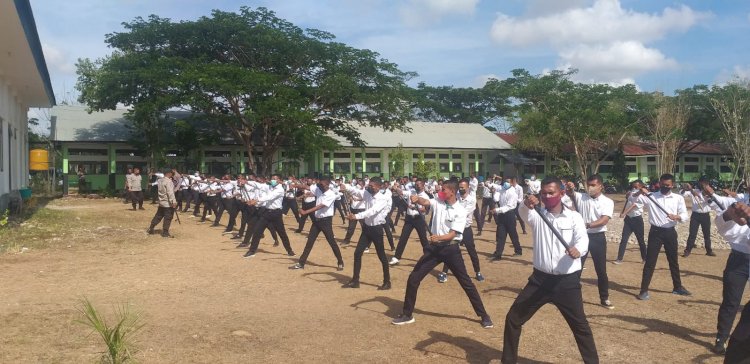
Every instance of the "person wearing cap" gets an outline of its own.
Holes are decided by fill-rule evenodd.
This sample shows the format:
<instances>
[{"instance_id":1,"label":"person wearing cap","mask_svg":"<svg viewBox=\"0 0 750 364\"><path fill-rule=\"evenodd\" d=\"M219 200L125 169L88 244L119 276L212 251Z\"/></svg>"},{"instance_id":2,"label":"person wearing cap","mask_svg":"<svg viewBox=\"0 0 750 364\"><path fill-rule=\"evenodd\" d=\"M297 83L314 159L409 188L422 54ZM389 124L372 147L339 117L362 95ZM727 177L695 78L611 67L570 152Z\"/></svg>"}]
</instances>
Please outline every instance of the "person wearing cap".
<instances>
[{"instance_id":1,"label":"person wearing cap","mask_svg":"<svg viewBox=\"0 0 750 364\"><path fill-rule=\"evenodd\" d=\"M712 249L711 238L711 221L710 214L711 208L710 203L707 199L702 190L709 185L709 178L703 175L698 182L698 188L694 188L691 184L687 183L683 184L682 195L692 201L691 207L692 213L690 217L689 232L685 249L682 256L685 258L689 257L695 245L699 226L702 231L706 253L707 256L716 256Z\"/></svg>"},{"instance_id":2,"label":"person wearing cap","mask_svg":"<svg viewBox=\"0 0 750 364\"><path fill-rule=\"evenodd\" d=\"M299 212L302 215L314 214L311 217L312 225L304 250L298 262L290 267L290 269L304 269L308 257L319 234L323 233L337 260L337 270L342 271L344 268L344 262L339 248L335 240L332 225L332 220L334 213L334 203L337 194L331 187L331 182L329 178L323 176L317 184L307 186L300 184L289 185L293 189L305 189L311 191L316 197L316 206L309 209L304 209Z\"/></svg>"},{"instance_id":3,"label":"person wearing cap","mask_svg":"<svg viewBox=\"0 0 750 364\"><path fill-rule=\"evenodd\" d=\"M640 292L636 297L640 300L650 300L650 295L648 290L662 245L666 253L673 284L673 294L685 296L692 295L681 283L677 249L678 245L677 232L675 228L676 224L687 221L689 217L687 213L684 197L670 192L674 186L674 176L670 174L663 174L659 180L659 191L652 194L646 187L641 189L638 200L648 207L650 228L648 236L646 260L643 270Z\"/></svg>"},{"instance_id":4,"label":"person wearing cap","mask_svg":"<svg viewBox=\"0 0 750 364\"><path fill-rule=\"evenodd\" d=\"M169 169L163 171L163 176L158 179L156 183L158 200L158 206L157 211L152 220L148 230L148 234L156 234L154 229L163 219L163 224L161 236L170 238L174 237L169 232L170 227L177 205L174 193L173 171Z\"/></svg>"},{"instance_id":5,"label":"person wearing cap","mask_svg":"<svg viewBox=\"0 0 750 364\"><path fill-rule=\"evenodd\" d=\"M592 330L585 315L580 282L582 265L580 257L588 252L589 239L583 218L578 212L567 209L560 203L564 194L560 180L554 177L546 177L541 183L540 197L544 207L540 206L540 200L531 194L525 199L520 211L527 221L532 235L533 255L533 271L526 284L511 306L506 316L503 337L502 363L516 363L518 359L518 349L523 326L545 304L552 303L560 311L572 332L584 363L598 363L599 359ZM554 230L559 232L568 245L567 249L555 235ZM545 217L551 223L548 227ZM536 206L540 207L537 213Z\"/></svg>"},{"instance_id":6,"label":"person wearing cap","mask_svg":"<svg viewBox=\"0 0 750 364\"><path fill-rule=\"evenodd\" d=\"M580 193L575 191L575 184L569 181L566 186L568 195L574 203L578 212L582 215L587 231L589 242L589 251L592 258L597 276L597 281L600 303L604 308L615 309L609 298L609 283L606 266L606 250L607 244L606 237L607 225L614 212L614 202L603 194L603 179L598 173L587 177L587 193ZM588 254L581 257L582 265L584 265Z\"/></svg>"},{"instance_id":7,"label":"person wearing cap","mask_svg":"<svg viewBox=\"0 0 750 364\"><path fill-rule=\"evenodd\" d=\"M417 292L422 281L433 269L441 263L445 263L464 290L477 316L481 318L481 325L484 329L493 327L493 323L485 309L479 293L467 272L459 244L462 239L466 226L467 211L458 200L458 182L451 180L443 183L436 199L425 199L415 194L410 196L410 201L431 209L432 219L431 230L432 234L429 238L429 245L423 248L424 254L418 261L408 278L402 314L392 320L392 324L397 325L414 323L413 312L416 304Z\"/></svg>"}]
</instances>

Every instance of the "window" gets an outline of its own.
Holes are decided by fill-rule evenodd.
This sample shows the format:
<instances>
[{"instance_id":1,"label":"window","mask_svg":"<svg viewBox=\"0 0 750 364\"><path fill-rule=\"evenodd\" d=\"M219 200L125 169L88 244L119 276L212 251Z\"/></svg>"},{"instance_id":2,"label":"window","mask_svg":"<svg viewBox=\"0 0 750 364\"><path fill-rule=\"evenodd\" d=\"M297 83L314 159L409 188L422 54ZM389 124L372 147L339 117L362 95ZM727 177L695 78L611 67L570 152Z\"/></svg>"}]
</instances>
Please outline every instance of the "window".
<instances>
[{"instance_id":1,"label":"window","mask_svg":"<svg viewBox=\"0 0 750 364\"><path fill-rule=\"evenodd\" d=\"M714 163L714 158L712 157L706 157L705 160L706 163Z\"/></svg>"},{"instance_id":2,"label":"window","mask_svg":"<svg viewBox=\"0 0 750 364\"><path fill-rule=\"evenodd\" d=\"M142 156L140 152L136 150L128 149L116 149L115 153L117 157L118 156L132 156L130 157L138 156L138 157Z\"/></svg>"},{"instance_id":3,"label":"window","mask_svg":"<svg viewBox=\"0 0 750 364\"><path fill-rule=\"evenodd\" d=\"M630 174L637 173L636 166L635 164L630 164L625 166L626 170L626 172Z\"/></svg>"},{"instance_id":4,"label":"window","mask_svg":"<svg viewBox=\"0 0 750 364\"><path fill-rule=\"evenodd\" d=\"M366 172L369 173L380 173L381 171L381 165L379 162L375 162L369 163L369 161L366 165Z\"/></svg>"},{"instance_id":5,"label":"window","mask_svg":"<svg viewBox=\"0 0 750 364\"><path fill-rule=\"evenodd\" d=\"M449 158L449 154L439 154L439 159L447 159Z\"/></svg>"},{"instance_id":6,"label":"window","mask_svg":"<svg viewBox=\"0 0 750 364\"><path fill-rule=\"evenodd\" d=\"M120 174L126 174L128 169L129 168L138 167L142 169L145 167L140 163L136 162L116 162L116 166L115 173Z\"/></svg>"},{"instance_id":7,"label":"window","mask_svg":"<svg viewBox=\"0 0 750 364\"><path fill-rule=\"evenodd\" d=\"M598 171L600 173L612 173L613 169L613 165L600 165Z\"/></svg>"},{"instance_id":8,"label":"window","mask_svg":"<svg viewBox=\"0 0 750 364\"><path fill-rule=\"evenodd\" d=\"M470 159L475 159L475 154L469 154L468 157Z\"/></svg>"},{"instance_id":9,"label":"window","mask_svg":"<svg viewBox=\"0 0 750 364\"><path fill-rule=\"evenodd\" d=\"M697 165L684 165L684 173L698 173L699 171L699 166Z\"/></svg>"},{"instance_id":10,"label":"window","mask_svg":"<svg viewBox=\"0 0 750 364\"><path fill-rule=\"evenodd\" d=\"M108 174L107 162L70 162L69 167L68 174L77 174L80 166L84 169L84 173L88 175L104 174Z\"/></svg>"},{"instance_id":11,"label":"window","mask_svg":"<svg viewBox=\"0 0 750 364\"><path fill-rule=\"evenodd\" d=\"M636 158L634 157L626 157L625 160L627 162L636 162Z\"/></svg>"},{"instance_id":12,"label":"window","mask_svg":"<svg viewBox=\"0 0 750 364\"><path fill-rule=\"evenodd\" d=\"M452 154L452 159L457 160L455 159L460 159L458 160L462 159L462 158L461 154Z\"/></svg>"},{"instance_id":13,"label":"window","mask_svg":"<svg viewBox=\"0 0 750 364\"><path fill-rule=\"evenodd\" d=\"M330 153L326 152L324 152L323 155L324 158L328 158L330 157Z\"/></svg>"},{"instance_id":14,"label":"window","mask_svg":"<svg viewBox=\"0 0 750 364\"><path fill-rule=\"evenodd\" d=\"M449 172L449 163L440 163L439 166L439 172Z\"/></svg>"},{"instance_id":15,"label":"window","mask_svg":"<svg viewBox=\"0 0 750 364\"><path fill-rule=\"evenodd\" d=\"M421 155L419 154L414 153L412 156L412 158L417 160L420 159Z\"/></svg>"},{"instance_id":16,"label":"window","mask_svg":"<svg viewBox=\"0 0 750 364\"><path fill-rule=\"evenodd\" d=\"M730 166L726 165L721 165L720 168L720 173L731 173L733 172Z\"/></svg>"},{"instance_id":17,"label":"window","mask_svg":"<svg viewBox=\"0 0 750 364\"><path fill-rule=\"evenodd\" d=\"M355 158L359 159L362 158L362 153L355 153Z\"/></svg>"},{"instance_id":18,"label":"window","mask_svg":"<svg viewBox=\"0 0 750 364\"><path fill-rule=\"evenodd\" d=\"M437 154L431 153L426 153L428 154L424 154L424 159L435 159L436 155Z\"/></svg>"},{"instance_id":19,"label":"window","mask_svg":"<svg viewBox=\"0 0 750 364\"><path fill-rule=\"evenodd\" d=\"M350 153L334 153L334 158L350 159L349 158L351 157Z\"/></svg>"},{"instance_id":20,"label":"window","mask_svg":"<svg viewBox=\"0 0 750 364\"><path fill-rule=\"evenodd\" d=\"M654 156L650 156L652 157L647 157L647 162L654 162L656 161L656 157Z\"/></svg>"},{"instance_id":21,"label":"window","mask_svg":"<svg viewBox=\"0 0 750 364\"><path fill-rule=\"evenodd\" d=\"M650 179L651 176L652 177L656 176L656 165L652 164L648 164L650 165L647 165L647 173Z\"/></svg>"},{"instance_id":22,"label":"window","mask_svg":"<svg viewBox=\"0 0 750 364\"><path fill-rule=\"evenodd\" d=\"M691 162L698 163L699 161L699 157L684 157L684 162Z\"/></svg>"},{"instance_id":23,"label":"window","mask_svg":"<svg viewBox=\"0 0 750 364\"><path fill-rule=\"evenodd\" d=\"M481 159L483 158L483 154L478 154L478 159L482 160Z\"/></svg>"},{"instance_id":24,"label":"window","mask_svg":"<svg viewBox=\"0 0 750 364\"><path fill-rule=\"evenodd\" d=\"M366 153L366 158L370 158L379 159L380 157L380 153Z\"/></svg>"},{"instance_id":25,"label":"window","mask_svg":"<svg viewBox=\"0 0 750 364\"><path fill-rule=\"evenodd\" d=\"M334 163L334 173L347 173L347 174L351 172L351 163L347 162L344 163L340 162L338 163Z\"/></svg>"},{"instance_id":26,"label":"window","mask_svg":"<svg viewBox=\"0 0 750 364\"><path fill-rule=\"evenodd\" d=\"M107 156L108 154L108 150L106 149L81 148L77 148L75 149L69 149L69 155L72 156Z\"/></svg>"},{"instance_id":27,"label":"window","mask_svg":"<svg viewBox=\"0 0 750 364\"><path fill-rule=\"evenodd\" d=\"M462 164L460 163L453 163L453 171L456 172L462 172Z\"/></svg>"},{"instance_id":28,"label":"window","mask_svg":"<svg viewBox=\"0 0 750 364\"><path fill-rule=\"evenodd\" d=\"M207 151L204 153L205 157L224 158L231 158L231 152L227 151Z\"/></svg>"},{"instance_id":29,"label":"window","mask_svg":"<svg viewBox=\"0 0 750 364\"><path fill-rule=\"evenodd\" d=\"M538 164L534 165L534 173L537 174L544 174L545 172L545 165L543 164Z\"/></svg>"}]
</instances>

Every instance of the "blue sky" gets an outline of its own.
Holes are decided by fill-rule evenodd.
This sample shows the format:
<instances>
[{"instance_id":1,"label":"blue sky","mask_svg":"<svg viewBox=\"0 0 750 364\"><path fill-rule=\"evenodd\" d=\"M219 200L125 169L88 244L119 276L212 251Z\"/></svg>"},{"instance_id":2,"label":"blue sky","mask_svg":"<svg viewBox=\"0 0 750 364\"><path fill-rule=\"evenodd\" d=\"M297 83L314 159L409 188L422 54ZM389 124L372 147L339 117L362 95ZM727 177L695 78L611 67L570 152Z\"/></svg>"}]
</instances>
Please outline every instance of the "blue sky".
<instances>
[{"instance_id":1,"label":"blue sky","mask_svg":"<svg viewBox=\"0 0 750 364\"><path fill-rule=\"evenodd\" d=\"M513 68L524 68L536 73L571 67L578 68L577 80L582 82L635 83L641 90L671 93L676 89L702 84L723 83L735 75L750 79L750 50L746 36L750 31L750 0L705 1L609 0L298 0L217 1L181 0L74 0L70 1L34 0L32 5L55 92L59 101L74 99L75 62L78 57L96 58L105 56L111 51L104 43L104 34L122 29L120 23L141 16L155 14L175 20L192 19L209 14L212 8L235 12L242 5L254 7L265 6L284 18L304 28L315 28L332 32L341 41L355 47L372 49L407 71L417 71L420 76L411 83L423 82L431 85L481 86L487 77L505 78Z\"/></svg>"}]
</instances>

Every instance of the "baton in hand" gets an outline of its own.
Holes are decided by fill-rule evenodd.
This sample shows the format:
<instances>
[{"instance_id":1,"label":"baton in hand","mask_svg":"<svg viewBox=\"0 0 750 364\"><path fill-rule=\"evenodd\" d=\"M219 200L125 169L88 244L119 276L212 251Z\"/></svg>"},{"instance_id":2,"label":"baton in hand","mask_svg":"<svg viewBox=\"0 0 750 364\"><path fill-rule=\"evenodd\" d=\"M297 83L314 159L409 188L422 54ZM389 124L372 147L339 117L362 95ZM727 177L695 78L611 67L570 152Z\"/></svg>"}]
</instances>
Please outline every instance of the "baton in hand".
<instances>
[{"instance_id":1,"label":"baton in hand","mask_svg":"<svg viewBox=\"0 0 750 364\"><path fill-rule=\"evenodd\" d=\"M649 200L651 200L654 205L667 215L670 215L670 213L666 211L667 210L652 197L652 193L645 194Z\"/></svg>"},{"instance_id":2,"label":"baton in hand","mask_svg":"<svg viewBox=\"0 0 750 364\"><path fill-rule=\"evenodd\" d=\"M538 213L544 222L558 239L565 248L567 250L571 249L570 248L570 247L566 242L560 232L553 226L551 222L548 218L543 212L539 204L538 204L534 206L534 210Z\"/></svg>"}]
</instances>

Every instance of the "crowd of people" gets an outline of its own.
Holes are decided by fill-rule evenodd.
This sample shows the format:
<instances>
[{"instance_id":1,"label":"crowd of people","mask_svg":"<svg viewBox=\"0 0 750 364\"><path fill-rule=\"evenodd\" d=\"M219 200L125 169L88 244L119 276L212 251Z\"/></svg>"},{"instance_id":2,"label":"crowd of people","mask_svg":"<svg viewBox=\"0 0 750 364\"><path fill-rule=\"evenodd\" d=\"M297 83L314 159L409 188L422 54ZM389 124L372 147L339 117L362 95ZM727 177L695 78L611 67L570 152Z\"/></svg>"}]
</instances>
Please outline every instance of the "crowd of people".
<instances>
[{"instance_id":1,"label":"crowd of people","mask_svg":"<svg viewBox=\"0 0 750 364\"><path fill-rule=\"evenodd\" d=\"M360 231L355 247L351 280L342 286L351 289L359 288L363 254L373 246L382 265L383 277L379 290L391 289L390 266L399 265L412 232L416 231L423 253L408 276L402 312L391 321L396 325L413 324L417 292L422 280L442 263L437 280L442 283L452 274L464 290L483 328L494 326L464 262L463 249L468 253L476 282L485 280L474 241L474 229L479 237L486 223L496 223L495 248L490 261L505 259L505 242L510 237L514 257L524 254L517 230L520 225L522 234L531 233L533 272L505 317L503 363L517 362L522 326L546 303L554 304L566 320L574 336L584 363L597 363L599 359L593 334L584 312L580 278L588 258L593 262L601 306L607 309L616 308L609 296L606 231L609 222L616 217L623 219L622 237L614 264L622 264L630 236L636 235L643 269L638 300L649 301L651 280L663 245L672 278L672 294L683 296L692 295L681 282L676 225L690 221L690 234L682 258L688 258L696 247L698 228L702 229L706 254L715 257L710 240L711 210L715 213L714 225L732 247L724 272L723 298L718 313L717 334L711 350L724 355L726 363L739 363L750 359L750 304L746 304L736 329L730 333L750 271L750 210L748 196L727 191L720 196L703 177L696 185L684 184L677 194L674 175L664 174L659 180L659 191L652 193L642 181L632 182L620 214L615 216L615 203L604 194L604 184L601 175L588 176L584 193L573 182L550 177L539 180L532 176L525 180L495 175L481 182L477 177L424 180L414 177L384 180L380 177L347 178L242 175L214 177L199 173L181 174L174 170L165 170L149 180L158 209L148 229L148 234L155 234L157 225L163 221L161 236L171 238L170 225L176 212L188 213L202 224L212 215L212 226L220 226L225 216L224 234L231 234L241 248L248 248L243 257L250 259L258 254L261 240L270 236L277 247L281 243L289 256L296 256L289 239L283 216L293 213L295 232L300 235L309 219L310 228L302 254L290 270L305 269L309 255L321 233L330 247L339 271L345 270L345 262L333 230L334 219L340 218L347 230L341 245L351 244L358 226ZM127 196L134 210L143 208L142 176L135 168L126 178ZM403 223L398 241L394 243L393 232L401 219ZM646 236L643 212L648 212L649 230ZM385 247L386 239L393 254L389 260ZM692 215L687 212L686 198L691 200Z\"/></svg>"}]
</instances>

